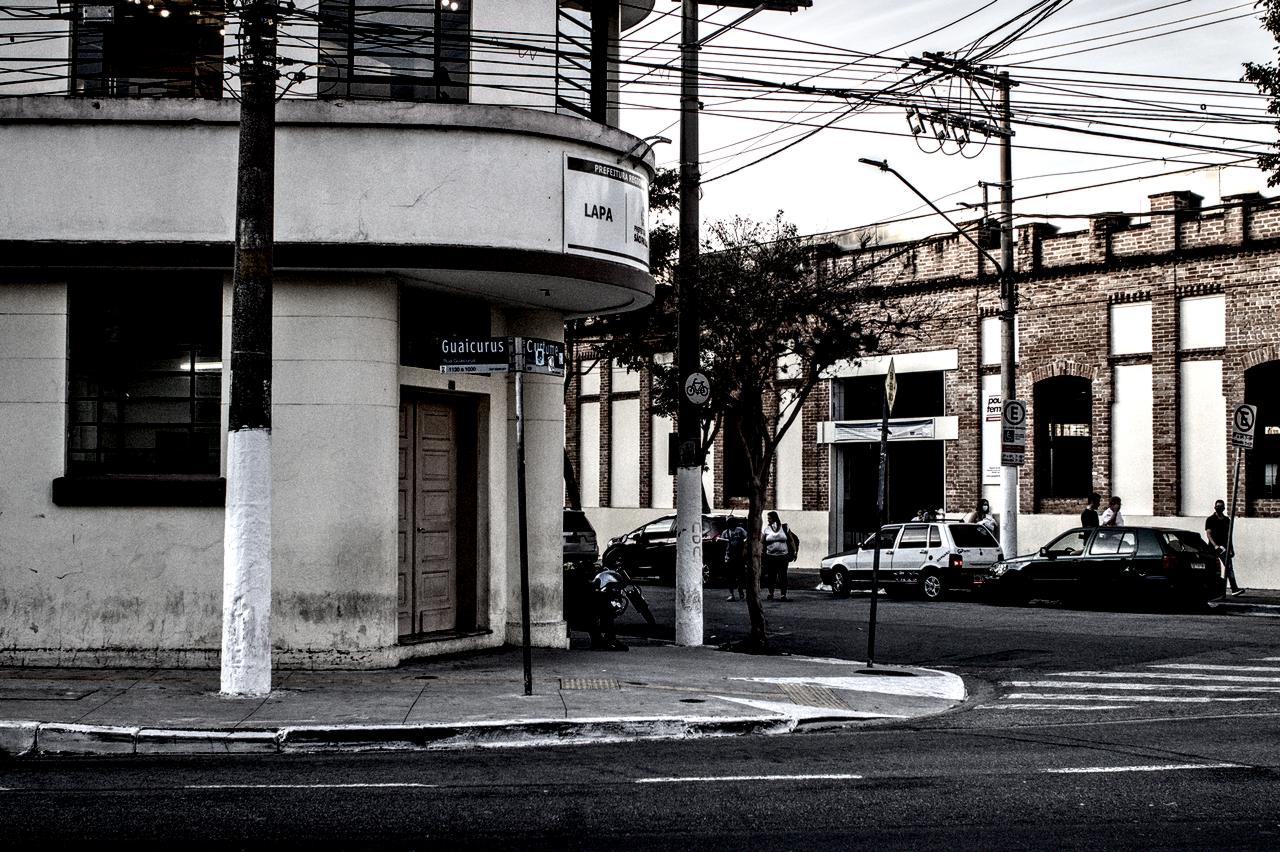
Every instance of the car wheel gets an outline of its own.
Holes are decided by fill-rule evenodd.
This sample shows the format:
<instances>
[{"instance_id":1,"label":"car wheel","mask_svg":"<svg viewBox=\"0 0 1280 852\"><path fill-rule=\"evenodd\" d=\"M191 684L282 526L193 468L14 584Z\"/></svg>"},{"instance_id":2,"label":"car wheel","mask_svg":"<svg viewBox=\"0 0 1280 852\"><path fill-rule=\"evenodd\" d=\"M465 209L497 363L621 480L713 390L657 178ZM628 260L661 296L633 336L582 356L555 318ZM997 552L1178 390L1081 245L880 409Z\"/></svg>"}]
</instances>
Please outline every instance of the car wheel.
<instances>
[{"instance_id":1,"label":"car wheel","mask_svg":"<svg viewBox=\"0 0 1280 852\"><path fill-rule=\"evenodd\" d=\"M838 567L833 570L831 582L830 584L833 597L838 598L845 598L849 597L850 593L847 574L844 568Z\"/></svg>"},{"instance_id":2,"label":"car wheel","mask_svg":"<svg viewBox=\"0 0 1280 852\"><path fill-rule=\"evenodd\" d=\"M926 601L937 601L943 598L945 592L942 577L936 569L922 569L919 581L920 593Z\"/></svg>"}]
</instances>

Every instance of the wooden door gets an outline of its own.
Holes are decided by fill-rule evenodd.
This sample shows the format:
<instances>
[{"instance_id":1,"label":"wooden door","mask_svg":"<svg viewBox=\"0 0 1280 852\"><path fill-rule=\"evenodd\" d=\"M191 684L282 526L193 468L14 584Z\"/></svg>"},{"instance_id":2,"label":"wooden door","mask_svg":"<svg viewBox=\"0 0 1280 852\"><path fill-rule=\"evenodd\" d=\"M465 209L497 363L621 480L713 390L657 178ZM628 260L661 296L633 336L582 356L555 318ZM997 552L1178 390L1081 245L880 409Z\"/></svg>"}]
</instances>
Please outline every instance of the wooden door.
<instances>
[{"instance_id":1,"label":"wooden door","mask_svg":"<svg viewBox=\"0 0 1280 852\"><path fill-rule=\"evenodd\" d=\"M403 400L400 408L398 621L400 636L451 630L457 627L457 561L458 455L457 414L451 406L437 402Z\"/></svg>"}]
</instances>

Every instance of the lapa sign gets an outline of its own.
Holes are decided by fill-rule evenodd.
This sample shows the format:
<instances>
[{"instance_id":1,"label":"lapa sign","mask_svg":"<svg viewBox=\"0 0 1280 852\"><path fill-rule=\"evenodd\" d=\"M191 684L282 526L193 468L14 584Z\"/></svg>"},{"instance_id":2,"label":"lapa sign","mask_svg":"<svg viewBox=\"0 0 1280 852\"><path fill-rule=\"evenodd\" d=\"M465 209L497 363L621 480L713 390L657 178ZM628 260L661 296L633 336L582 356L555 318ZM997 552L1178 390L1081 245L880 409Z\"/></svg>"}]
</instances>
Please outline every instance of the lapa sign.
<instances>
[{"instance_id":1,"label":"lapa sign","mask_svg":"<svg viewBox=\"0 0 1280 852\"><path fill-rule=\"evenodd\" d=\"M614 163L586 159L565 154L564 162L563 249L565 253L585 255L623 262L647 272L649 268L648 221L648 203L649 183L647 175L623 168Z\"/></svg>"}]
</instances>

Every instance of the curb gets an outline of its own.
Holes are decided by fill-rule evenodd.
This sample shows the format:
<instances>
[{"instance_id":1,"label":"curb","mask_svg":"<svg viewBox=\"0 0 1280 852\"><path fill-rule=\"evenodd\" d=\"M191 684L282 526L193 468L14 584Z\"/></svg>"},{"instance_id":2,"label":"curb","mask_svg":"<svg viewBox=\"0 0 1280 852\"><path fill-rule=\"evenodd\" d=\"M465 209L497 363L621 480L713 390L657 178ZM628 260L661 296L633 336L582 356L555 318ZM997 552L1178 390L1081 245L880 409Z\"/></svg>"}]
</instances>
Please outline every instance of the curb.
<instances>
[{"instance_id":1,"label":"curb","mask_svg":"<svg viewBox=\"0 0 1280 852\"><path fill-rule=\"evenodd\" d=\"M1225 612L1229 614L1262 615L1280 617L1280 604L1270 604L1228 601L1222 601L1208 604L1213 610Z\"/></svg>"},{"instance_id":2,"label":"curb","mask_svg":"<svg viewBox=\"0 0 1280 852\"><path fill-rule=\"evenodd\" d=\"M797 719L772 716L743 718L663 717L640 719L533 720L452 724L287 727L260 730L170 729L0 720L0 757L251 754L436 750L604 743L645 740L788 734L798 729Z\"/></svg>"}]
</instances>

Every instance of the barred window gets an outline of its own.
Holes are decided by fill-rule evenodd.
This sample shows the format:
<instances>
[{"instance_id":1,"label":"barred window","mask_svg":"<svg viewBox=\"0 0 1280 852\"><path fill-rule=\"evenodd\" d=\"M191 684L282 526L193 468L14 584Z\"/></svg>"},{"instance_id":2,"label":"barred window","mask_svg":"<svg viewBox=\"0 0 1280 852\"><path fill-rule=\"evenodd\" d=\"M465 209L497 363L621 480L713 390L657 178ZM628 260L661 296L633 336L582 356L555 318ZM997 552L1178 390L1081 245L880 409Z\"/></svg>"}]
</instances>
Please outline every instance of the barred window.
<instances>
[{"instance_id":1,"label":"barred window","mask_svg":"<svg viewBox=\"0 0 1280 852\"><path fill-rule=\"evenodd\" d=\"M222 276L187 272L117 281L74 282L69 290L68 441L68 476L125 474L218 474L220 466Z\"/></svg>"},{"instance_id":2,"label":"barred window","mask_svg":"<svg viewBox=\"0 0 1280 852\"><path fill-rule=\"evenodd\" d=\"M94 97L176 97L221 98L223 89L223 32L225 25L223 0L138 0L134 2L81 2L75 6L71 92Z\"/></svg>"},{"instance_id":3,"label":"barred window","mask_svg":"<svg viewBox=\"0 0 1280 852\"><path fill-rule=\"evenodd\" d=\"M319 98L353 98L440 102L464 102L468 100L471 0L423 0L417 3L401 3L394 0L321 0L319 30L320 47Z\"/></svg>"}]
</instances>

